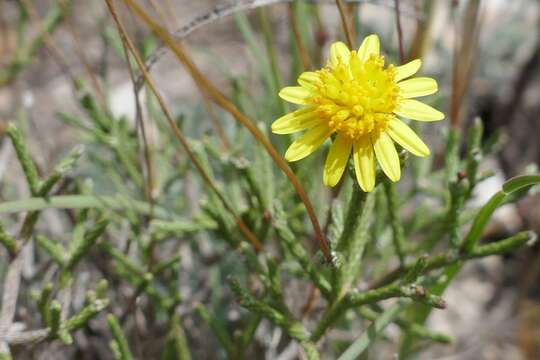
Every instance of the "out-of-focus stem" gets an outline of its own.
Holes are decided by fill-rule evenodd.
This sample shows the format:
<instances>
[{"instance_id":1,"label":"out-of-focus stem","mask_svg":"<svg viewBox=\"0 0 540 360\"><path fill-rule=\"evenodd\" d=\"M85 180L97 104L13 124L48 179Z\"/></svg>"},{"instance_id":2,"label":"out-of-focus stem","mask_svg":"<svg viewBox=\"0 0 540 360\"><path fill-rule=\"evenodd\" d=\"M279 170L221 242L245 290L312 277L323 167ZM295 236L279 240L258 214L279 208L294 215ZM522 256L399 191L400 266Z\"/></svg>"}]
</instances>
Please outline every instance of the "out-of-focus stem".
<instances>
[{"instance_id":1,"label":"out-of-focus stem","mask_svg":"<svg viewBox=\"0 0 540 360\"><path fill-rule=\"evenodd\" d=\"M455 35L453 66L452 91L450 113L450 123L452 127L456 129L460 128L463 109L464 99L471 82L471 75L478 50L479 35L481 23L480 18L480 0L472 0L467 3L462 24L457 15L457 5L453 5L452 13Z\"/></svg>"},{"instance_id":2,"label":"out-of-focus stem","mask_svg":"<svg viewBox=\"0 0 540 360\"><path fill-rule=\"evenodd\" d=\"M343 0L336 0L336 4L340 13L341 21L343 29L349 49L353 49L354 45L353 35L352 35L348 20L347 13L347 12L344 5Z\"/></svg>"},{"instance_id":3,"label":"out-of-focus stem","mask_svg":"<svg viewBox=\"0 0 540 360\"><path fill-rule=\"evenodd\" d=\"M401 22L400 5L400 1L398 0L394 0L395 7L396 23L397 32L398 38L399 49L400 61L403 64L405 61L404 49L403 40L403 36Z\"/></svg>"},{"instance_id":4,"label":"out-of-focus stem","mask_svg":"<svg viewBox=\"0 0 540 360\"><path fill-rule=\"evenodd\" d=\"M421 10L425 17L424 19L416 19L416 28L415 33L411 42L411 46L408 55L408 59L412 60L419 58L423 58L423 55L427 48L429 44L431 35L431 27L433 22L434 14L434 9L437 2L431 1L425 1L423 6Z\"/></svg>"},{"instance_id":5,"label":"out-of-focus stem","mask_svg":"<svg viewBox=\"0 0 540 360\"><path fill-rule=\"evenodd\" d=\"M490 244L478 246L468 253L460 253L456 251L447 252L433 257L426 261L425 272L445 267L465 260L503 254L514 250L522 246L532 240L536 240L536 233L529 231L523 231L512 237ZM403 274L411 270L415 265L415 263L411 263L404 266L401 266L387 274L372 284L370 288L376 288L384 284L387 284L397 279Z\"/></svg>"}]
</instances>

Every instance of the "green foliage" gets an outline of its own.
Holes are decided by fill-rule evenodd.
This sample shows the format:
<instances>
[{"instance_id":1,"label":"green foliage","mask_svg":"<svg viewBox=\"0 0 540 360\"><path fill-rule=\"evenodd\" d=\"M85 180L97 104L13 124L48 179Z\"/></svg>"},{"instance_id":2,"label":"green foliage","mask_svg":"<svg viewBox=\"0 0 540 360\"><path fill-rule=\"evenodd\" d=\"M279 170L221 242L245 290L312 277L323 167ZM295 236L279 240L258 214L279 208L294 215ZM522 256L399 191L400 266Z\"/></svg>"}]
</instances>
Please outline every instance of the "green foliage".
<instances>
[{"instance_id":1,"label":"green foliage","mask_svg":"<svg viewBox=\"0 0 540 360\"><path fill-rule=\"evenodd\" d=\"M8 84L16 78L26 67L30 65L37 52L44 44L46 40L62 23L71 10L72 0L66 0L54 4L48 11L44 19L43 24L38 34L31 38L28 34L29 18L28 11L22 2L18 5L18 18L16 43L17 47L12 60L5 66L0 69L0 86Z\"/></svg>"}]
</instances>

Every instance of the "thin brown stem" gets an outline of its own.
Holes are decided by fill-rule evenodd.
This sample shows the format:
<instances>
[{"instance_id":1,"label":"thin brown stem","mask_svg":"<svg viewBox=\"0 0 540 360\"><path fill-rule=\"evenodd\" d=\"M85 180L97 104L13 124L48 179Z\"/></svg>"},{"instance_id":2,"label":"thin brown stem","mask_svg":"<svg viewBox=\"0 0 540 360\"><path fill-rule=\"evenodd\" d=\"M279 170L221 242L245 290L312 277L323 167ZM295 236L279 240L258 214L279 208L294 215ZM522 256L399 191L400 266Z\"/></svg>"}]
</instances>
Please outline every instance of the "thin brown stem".
<instances>
[{"instance_id":1,"label":"thin brown stem","mask_svg":"<svg viewBox=\"0 0 540 360\"><path fill-rule=\"evenodd\" d=\"M358 15L358 4L348 3L347 5L348 21L349 27L352 37L353 40L357 39L357 29L355 23L356 25L356 19Z\"/></svg>"},{"instance_id":2,"label":"thin brown stem","mask_svg":"<svg viewBox=\"0 0 540 360\"><path fill-rule=\"evenodd\" d=\"M353 49L354 47L353 35L352 35L348 19L347 12L344 5L343 0L336 0L336 4L338 8L340 15L343 29L349 49Z\"/></svg>"},{"instance_id":3,"label":"thin brown stem","mask_svg":"<svg viewBox=\"0 0 540 360\"><path fill-rule=\"evenodd\" d=\"M146 168L146 179L145 196L151 207L151 213L150 218L152 217L154 201L154 170L152 164L151 156L145 123L143 117L142 108L138 91L136 91L135 84L136 79L132 68L130 65L130 53L125 43L122 41L122 45L126 60L129 75L132 82L136 109L136 119L137 127L140 131L143 148L143 155Z\"/></svg>"},{"instance_id":4,"label":"thin brown stem","mask_svg":"<svg viewBox=\"0 0 540 360\"><path fill-rule=\"evenodd\" d=\"M247 226L234 210L214 183L204 168L190 148L188 141L176 124L163 98L158 90L153 80L147 71L143 61L128 35L119 17L111 0L105 0L107 4L110 13L116 25L122 40L134 57L142 73L147 84L157 100L175 136L206 183L216 195L222 204L233 216L241 231L257 252L262 249L262 245L255 235Z\"/></svg>"},{"instance_id":5,"label":"thin brown stem","mask_svg":"<svg viewBox=\"0 0 540 360\"><path fill-rule=\"evenodd\" d=\"M402 65L405 61L404 47L403 40L403 35L401 21L400 5L400 1L398 0L394 0L395 8L396 24L398 39L399 50L400 62Z\"/></svg>"},{"instance_id":6,"label":"thin brown stem","mask_svg":"<svg viewBox=\"0 0 540 360\"><path fill-rule=\"evenodd\" d=\"M332 258L329 246L327 243L310 200L296 176L287 163L281 156L261 130L229 100L207 79L193 62L186 55L181 45L175 42L172 36L153 20L148 15L134 0L123 0L152 30L157 36L163 40L189 72L193 78L199 85L213 100L217 104L230 114L248 130L258 141L265 149L275 163L288 178L306 208L309 218L312 223L319 246L324 255L327 262L332 263Z\"/></svg>"}]
</instances>

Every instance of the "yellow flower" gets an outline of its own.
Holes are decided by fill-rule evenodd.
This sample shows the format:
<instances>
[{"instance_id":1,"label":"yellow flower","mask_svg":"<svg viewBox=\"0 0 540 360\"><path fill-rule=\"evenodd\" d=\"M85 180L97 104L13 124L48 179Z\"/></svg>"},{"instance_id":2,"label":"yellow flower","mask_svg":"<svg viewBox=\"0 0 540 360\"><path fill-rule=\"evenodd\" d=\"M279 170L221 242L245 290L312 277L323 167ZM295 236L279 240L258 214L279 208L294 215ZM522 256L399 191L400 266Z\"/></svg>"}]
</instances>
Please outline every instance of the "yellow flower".
<instances>
[{"instance_id":1,"label":"yellow flower","mask_svg":"<svg viewBox=\"0 0 540 360\"><path fill-rule=\"evenodd\" d=\"M336 135L325 162L323 181L328 186L335 186L342 176L352 151L357 179L360 187L368 193L375 186L375 157L386 176L393 181L398 181L401 175L399 157L394 145L394 141L413 154L419 156L428 156L430 151L423 141L402 121L397 116L420 121L435 121L444 119L444 114L414 98L434 94L438 88L435 79L420 77L406 80L419 70L422 62L418 59L401 66L384 66L384 57L379 54L380 45L378 35L371 35L365 38L358 51L351 51L343 42L336 42L331 46L329 63L322 70L302 73L298 79L299 86L284 87L278 95L285 100L303 107L276 120L272 125L272 131L277 134L288 134L304 130L308 130L292 143L284 156L289 161L297 161L309 155L322 145L332 134Z\"/></svg>"}]
</instances>

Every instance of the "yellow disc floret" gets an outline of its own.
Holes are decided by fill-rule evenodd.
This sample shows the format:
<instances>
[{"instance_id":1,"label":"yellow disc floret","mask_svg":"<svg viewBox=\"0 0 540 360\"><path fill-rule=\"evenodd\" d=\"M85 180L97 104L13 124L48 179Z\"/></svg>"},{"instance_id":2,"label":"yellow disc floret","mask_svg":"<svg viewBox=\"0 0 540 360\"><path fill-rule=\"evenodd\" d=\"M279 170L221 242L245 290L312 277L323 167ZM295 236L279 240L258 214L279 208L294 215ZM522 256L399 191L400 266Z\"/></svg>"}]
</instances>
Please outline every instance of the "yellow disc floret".
<instances>
[{"instance_id":1,"label":"yellow disc floret","mask_svg":"<svg viewBox=\"0 0 540 360\"><path fill-rule=\"evenodd\" d=\"M398 104L399 90L395 80L396 70L393 64L384 69L384 56L371 54L366 61L361 63L356 51L351 51L348 62L342 60L334 67L329 66L317 72L320 81L315 84L315 95L311 101L316 106L316 110L320 117L326 120L331 130L345 135L352 140L358 140L363 136L375 132L381 132L386 130L389 121L394 117L393 112Z\"/></svg>"},{"instance_id":2,"label":"yellow disc floret","mask_svg":"<svg viewBox=\"0 0 540 360\"><path fill-rule=\"evenodd\" d=\"M295 139L284 154L286 161L297 161L309 156L324 144L329 137L333 139L324 165L323 182L328 186L336 186L342 178L352 154L355 174L359 185L366 192L373 191L376 181L377 165L391 181L398 181L401 176L401 163L395 144L417 156L429 156L429 148L401 118L428 122L442 120L445 114L414 98L433 94L438 91L437 81L427 77L410 78L420 69L421 60L417 59L396 67L392 65L385 67L384 57L380 55L380 43L377 35L373 34L365 38L357 51L352 51L342 41L331 44L327 66L318 71L306 71L298 77L298 86L287 86L279 91L280 98L303 107L276 119L272 125L272 131L277 134L304 133Z\"/></svg>"}]
</instances>

